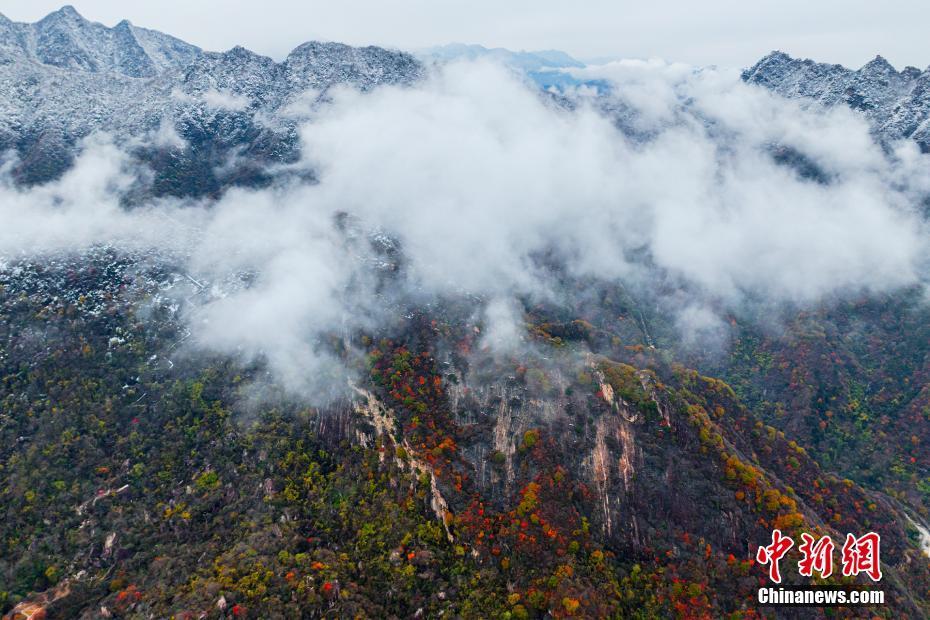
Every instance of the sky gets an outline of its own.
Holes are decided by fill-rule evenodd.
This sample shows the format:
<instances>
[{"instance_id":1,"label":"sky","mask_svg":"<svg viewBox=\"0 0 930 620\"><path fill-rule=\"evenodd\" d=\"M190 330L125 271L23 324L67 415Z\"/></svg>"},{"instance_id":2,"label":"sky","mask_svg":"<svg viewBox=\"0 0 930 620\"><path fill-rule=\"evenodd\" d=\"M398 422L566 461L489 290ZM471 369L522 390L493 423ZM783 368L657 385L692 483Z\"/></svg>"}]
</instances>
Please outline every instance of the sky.
<instances>
[{"instance_id":1,"label":"sky","mask_svg":"<svg viewBox=\"0 0 930 620\"><path fill-rule=\"evenodd\" d=\"M930 49L926 36L926 24L930 22L930 4L924 0L889 0L882 2L852 0L701 0L587 0L573 3L547 0L341 0L336 1L256 0L71 0L71 4L86 18L112 26L125 17L136 25L161 30L209 50L223 51L237 44L278 59L306 40L331 40L357 45L373 44L410 50L453 42L472 43L517 50L560 49L584 60L607 58L658 58L697 65L746 67L776 48L795 56L859 67L879 53L899 68L910 64L924 69L930 62ZM17 21L34 21L61 6L61 0L1 0L0 12Z\"/></svg>"}]
</instances>

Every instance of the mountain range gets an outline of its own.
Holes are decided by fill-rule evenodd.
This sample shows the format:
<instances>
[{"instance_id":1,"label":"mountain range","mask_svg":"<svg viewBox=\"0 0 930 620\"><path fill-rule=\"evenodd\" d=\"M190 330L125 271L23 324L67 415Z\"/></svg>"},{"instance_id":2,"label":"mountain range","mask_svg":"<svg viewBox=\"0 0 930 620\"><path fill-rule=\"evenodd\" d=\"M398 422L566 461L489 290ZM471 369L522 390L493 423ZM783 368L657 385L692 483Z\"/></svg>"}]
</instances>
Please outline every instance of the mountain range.
<instances>
[{"instance_id":1,"label":"mountain range","mask_svg":"<svg viewBox=\"0 0 930 620\"><path fill-rule=\"evenodd\" d=\"M148 136L150 144L170 147L175 132L198 151L173 158L170 170L157 170L159 191L181 194L215 193L226 183L261 183L264 177L251 166L246 171L227 166L224 179L215 176L236 149L244 148L254 164L291 161L296 157L295 110L314 105L333 85L346 84L364 91L382 84L409 84L424 77L425 63L482 58L501 63L523 73L544 88L569 88L584 83L569 73L585 65L560 51L520 52L458 44L424 50L415 55L374 47L356 48L336 43L310 42L297 47L281 63L239 47L220 53L208 52L170 36L122 21L112 28L86 20L69 5L32 24L16 23L0 14L0 85L9 95L0 102L0 149L14 151L20 160L13 174L27 185L55 178L69 166L76 142L100 128L117 135ZM883 139L912 138L925 149L930 145L930 73L909 67L898 72L880 56L857 71L774 52L743 73L743 79L789 97L828 106L843 104L863 113ZM158 168L165 160L149 154L148 161Z\"/></svg>"},{"instance_id":2,"label":"mountain range","mask_svg":"<svg viewBox=\"0 0 930 620\"><path fill-rule=\"evenodd\" d=\"M348 395L318 404L276 387L264 361L183 348L195 337L184 313L223 287L199 281L166 253L101 244L82 251L0 257L0 608L7 618L286 618L853 617L922 618L930 612L930 357L930 313L920 286L827 299L822 302L725 314L732 339L724 352L690 347L663 300L677 299L673 277L635 287L571 273L554 254L538 258L558 282L558 295L523 300L519 321L531 345L502 355L485 345L487 300L473 295L401 295L408 248L384 231L365 231L350 212L340 211L326 234L355 261L374 266L346 289L374 283L375 305L394 310L391 321L335 330L312 344L344 364L351 377ZM524 75L547 105L574 111L572 70L585 66L562 52L517 52L458 44L416 53L312 41L295 48L281 63L241 47L214 53L124 21L111 28L86 20L68 6L31 25L0 18L0 140L17 196L42 187L70 169L85 137L107 131L152 173L151 185L121 206L127 210L173 196L210 203L234 188L268 188L301 157L300 123L329 102L338 87L370 94L385 85L411 87L426 79L433 63L488 58ZM879 56L857 71L773 52L742 73L742 81L811 107L845 106L867 119L877 140L888 148L902 138L930 151L930 70L895 69ZM790 535L880 532L886 606L796 610L758 607L755 597L768 572L755 558L775 527ZM866 577L834 577L828 583L874 586ZM294 315L288 300L272 310L283 322ZM237 272L236 286L249 287L260 275ZM622 130L624 109L601 105ZM828 185L829 179L801 171L802 183ZM788 568L787 584L809 584ZM299 284L304 268L285 266ZM630 142L649 140L629 129ZM295 225L294 236L315 234Z\"/></svg>"},{"instance_id":3,"label":"mountain range","mask_svg":"<svg viewBox=\"0 0 930 620\"><path fill-rule=\"evenodd\" d=\"M285 161L294 154L294 122L278 113L313 88L318 99L334 84L348 84L365 91L381 83L407 83L420 77L423 67L410 55L374 47L354 48L342 44L311 42L298 47L279 63L238 46L224 53L206 52L166 35L132 26L125 21L112 28L87 21L68 5L34 24L17 24L0 15L0 85L9 95L0 104L0 148L15 150L21 163L13 173L28 185L56 177L69 166L76 141L100 129L122 136L156 134L165 126L190 142L191 151L172 161L170 171L159 175L193 180L177 189L181 193L207 193L216 191L225 180L216 178L212 169L222 164L235 148L248 144L247 153L255 162ZM276 120L269 128L255 119L262 114ZM232 169L229 179L253 178Z\"/></svg>"},{"instance_id":4,"label":"mountain range","mask_svg":"<svg viewBox=\"0 0 930 620\"><path fill-rule=\"evenodd\" d=\"M915 140L925 152L930 149L930 68L922 70L909 66L899 71L879 55L858 70L851 70L840 65L821 63L808 59L795 59L782 52L773 52L742 73L742 78L747 82L763 86L786 97L807 100L827 107L845 105L863 114L882 138L888 140L908 138Z\"/></svg>"}]
</instances>

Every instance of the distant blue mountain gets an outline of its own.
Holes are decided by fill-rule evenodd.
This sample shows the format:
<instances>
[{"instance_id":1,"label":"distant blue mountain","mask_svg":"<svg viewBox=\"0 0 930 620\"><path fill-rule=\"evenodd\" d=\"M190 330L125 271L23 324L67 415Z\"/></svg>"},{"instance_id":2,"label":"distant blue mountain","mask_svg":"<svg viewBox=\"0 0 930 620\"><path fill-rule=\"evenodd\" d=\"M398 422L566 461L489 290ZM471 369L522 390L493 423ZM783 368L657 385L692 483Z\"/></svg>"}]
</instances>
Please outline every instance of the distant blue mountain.
<instances>
[{"instance_id":1,"label":"distant blue mountain","mask_svg":"<svg viewBox=\"0 0 930 620\"><path fill-rule=\"evenodd\" d=\"M550 69L583 68L585 64L575 59L566 53L558 50L532 51L514 51L503 48L488 48L475 44L454 43L446 45L428 48L416 54L424 60L447 61L462 59L476 60L484 58L494 60L526 72L532 72Z\"/></svg>"},{"instance_id":2,"label":"distant blue mountain","mask_svg":"<svg viewBox=\"0 0 930 620\"><path fill-rule=\"evenodd\" d=\"M503 48L488 48L475 44L455 43L421 50L414 54L424 62L448 62L462 59L466 60L489 59L523 73L542 88L555 88L560 90L585 84L600 88L604 86L598 81L586 81L575 78L568 70L582 68L587 65L562 51L556 50L530 51L514 51Z\"/></svg>"}]
</instances>

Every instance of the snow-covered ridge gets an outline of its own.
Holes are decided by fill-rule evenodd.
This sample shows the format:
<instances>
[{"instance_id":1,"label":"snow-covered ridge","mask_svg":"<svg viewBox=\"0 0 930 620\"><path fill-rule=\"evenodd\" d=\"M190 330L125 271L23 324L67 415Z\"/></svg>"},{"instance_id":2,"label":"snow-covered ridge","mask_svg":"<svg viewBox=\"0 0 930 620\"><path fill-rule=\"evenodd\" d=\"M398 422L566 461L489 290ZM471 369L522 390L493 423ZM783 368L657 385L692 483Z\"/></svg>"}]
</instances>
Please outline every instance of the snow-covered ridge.
<instances>
[{"instance_id":1,"label":"snow-covered ridge","mask_svg":"<svg viewBox=\"0 0 930 620\"><path fill-rule=\"evenodd\" d=\"M97 73L115 73L129 77L150 77L185 66L202 53L200 49L168 35L135 26L125 19L112 28L84 19L72 6L66 6L33 24L13 22L0 14L0 47L6 57L21 61L27 59L40 64L62 68Z\"/></svg>"},{"instance_id":2,"label":"snow-covered ridge","mask_svg":"<svg viewBox=\"0 0 930 620\"><path fill-rule=\"evenodd\" d=\"M297 47L280 63L239 46L224 52L208 52L165 34L134 26L125 20L112 27L88 21L68 5L33 24L13 22L0 14L0 163L11 151L15 158L12 174L22 183L35 185L57 177L69 167L79 140L101 129L136 149L138 155L154 172L153 193L183 195L216 195L231 184L255 185L267 181L268 164L294 162L299 148L296 127L299 117L328 98L327 89L340 84L366 91L383 84L411 84L424 76L425 64L459 58L488 58L520 71L545 90L580 84L570 73L582 63L558 51L518 52L457 44L422 52L419 60L411 54L374 47L353 47L337 43L309 42ZM795 59L776 51L743 73L743 79L791 98L805 99L828 106L846 104L867 116L881 139L914 138L924 150L930 150L930 71L909 67L899 72L880 56L859 70ZM623 115L605 98L605 111L618 118Z\"/></svg>"},{"instance_id":3,"label":"snow-covered ridge","mask_svg":"<svg viewBox=\"0 0 930 620\"><path fill-rule=\"evenodd\" d=\"M865 114L879 137L888 140L912 138L927 152L930 148L930 68L922 70L911 66L899 71L880 55L857 70L833 64L819 63L809 59L798 59L776 50L742 73L746 82L761 85L789 98L809 99L825 106L846 105Z\"/></svg>"},{"instance_id":4,"label":"snow-covered ridge","mask_svg":"<svg viewBox=\"0 0 930 620\"><path fill-rule=\"evenodd\" d=\"M40 182L56 176L71 162L69 152L79 138L102 129L122 139L139 138L152 145L181 147L186 141L221 159L217 149L230 151L261 134L273 157L285 157L288 150L274 144L292 138L292 124L284 110L311 89L321 98L332 85L344 84L366 91L380 84L406 84L421 78L423 66L410 54L375 47L355 48L343 44L312 42L300 45L281 63L239 47L220 53L208 52L159 32L136 27L124 20L112 28L85 20L69 5L32 24L18 23L0 15L0 93L0 152L14 150L22 164L17 173L27 182Z\"/></svg>"}]
</instances>

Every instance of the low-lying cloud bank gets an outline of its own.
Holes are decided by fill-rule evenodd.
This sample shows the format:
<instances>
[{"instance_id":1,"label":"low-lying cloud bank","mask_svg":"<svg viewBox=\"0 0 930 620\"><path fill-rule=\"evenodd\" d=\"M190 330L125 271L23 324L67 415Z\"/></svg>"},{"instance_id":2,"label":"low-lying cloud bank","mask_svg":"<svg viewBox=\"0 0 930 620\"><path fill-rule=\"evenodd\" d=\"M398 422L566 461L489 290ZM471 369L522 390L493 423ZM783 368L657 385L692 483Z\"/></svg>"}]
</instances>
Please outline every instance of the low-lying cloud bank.
<instances>
[{"instance_id":1,"label":"low-lying cloud bank","mask_svg":"<svg viewBox=\"0 0 930 620\"><path fill-rule=\"evenodd\" d=\"M15 187L8 177L0 190L0 256L32 256L96 244L163 249L181 258L194 277L218 281L240 272L254 274L251 284L212 298L191 315L193 336L205 347L250 356L262 353L286 384L299 388L311 374L332 371L324 354L311 346L322 334L378 324L392 316L392 299L431 301L442 296L468 294L492 300L488 314L496 346L519 338L507 322L517 317L512 299L559 296L551 270L553 263L571 275L648 287L652 281L676 282L685 293L678 322L683 331L720 329L710 308L738 308L747 297L773 303L812 304L827 296L885 291L922 283L927 275L925 225L916 205L930 187L930 165L913 144L900 144L890 155L872 142L865 122L849 110L812 111L739 81L738 74L637 60L579 70L578 77L610 81L613 90L606 96L579 90L550 98L501 67L476 62L444 66L415 88L383 87L367 94L341 89L302 126L303 166L316 172L317 184L290 182L261 190L232 189L216 202L192 204L163 200L127 211L120 198L146 178L125 153L106 137L89 138L75 167L57 182L27 190ZM378 262L398 262L401 266L386 287ZM391 239L374 249L366 235L376 231Z\"/></svg>"}]
</instances>

